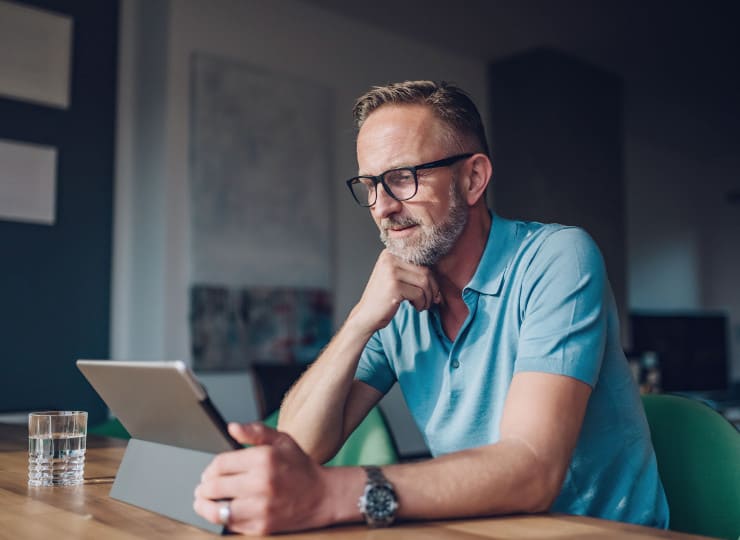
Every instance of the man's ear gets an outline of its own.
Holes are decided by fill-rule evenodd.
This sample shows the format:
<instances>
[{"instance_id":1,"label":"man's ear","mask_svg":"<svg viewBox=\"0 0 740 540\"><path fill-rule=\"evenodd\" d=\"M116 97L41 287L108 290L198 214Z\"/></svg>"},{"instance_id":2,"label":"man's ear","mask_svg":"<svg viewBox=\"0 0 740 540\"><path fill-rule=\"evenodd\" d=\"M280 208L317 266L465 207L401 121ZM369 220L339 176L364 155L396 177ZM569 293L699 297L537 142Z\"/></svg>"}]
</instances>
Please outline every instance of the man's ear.
<instances>
[{"instance_id":1,"label":"man's ear","mask_svg":"<svg viewBox=\"0 0 740 540\"><path fill-rule=\"evenodd\" d=\"M469 172L467 179L463 187L463 195L469 206L475 205L485 193L486 188L492 175L493 166L490 160L485 154L477 153L470 160L468 164Z\"/></svg>"}]
</instances>

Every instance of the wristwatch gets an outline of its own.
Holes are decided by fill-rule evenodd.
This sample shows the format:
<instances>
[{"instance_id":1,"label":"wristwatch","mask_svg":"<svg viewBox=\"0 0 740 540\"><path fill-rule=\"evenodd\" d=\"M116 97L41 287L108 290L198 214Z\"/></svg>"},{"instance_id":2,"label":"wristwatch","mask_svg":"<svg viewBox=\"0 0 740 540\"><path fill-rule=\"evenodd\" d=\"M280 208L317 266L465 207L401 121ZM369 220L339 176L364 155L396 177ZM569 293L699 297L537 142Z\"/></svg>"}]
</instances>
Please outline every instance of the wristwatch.
<instances>
[{"instance_id":1,"label":"wristwatch","mask_svg":"<svg viewBox=\"0 0 740 540\"><path fill-rule=\"evenodd\" d=\"M397 498L393 486L388 481L378 467L369 466L363 467L367 475L367 479L363 495L359 498L358 505L360 512L364 515L367 525L371 527L386 527L393 523L398 505Z\"/></svg>"}]
</instances>

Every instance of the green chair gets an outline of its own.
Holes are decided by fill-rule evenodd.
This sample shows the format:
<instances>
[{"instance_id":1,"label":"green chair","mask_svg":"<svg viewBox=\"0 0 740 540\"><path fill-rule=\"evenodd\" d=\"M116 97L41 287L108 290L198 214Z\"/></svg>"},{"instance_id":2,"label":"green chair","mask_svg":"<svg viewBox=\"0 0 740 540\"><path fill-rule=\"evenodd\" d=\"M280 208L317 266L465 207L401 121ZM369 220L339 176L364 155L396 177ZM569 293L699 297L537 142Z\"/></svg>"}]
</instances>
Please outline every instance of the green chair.
<instances>
[{"instance_id":1,"label":"green chair","mask_svg":"<svg viewBox=\"0 0 740 540\"><path fill-rule=\"evenodd\" d=\"M123 439L130 439L130 435L126 429L117 418L112 417L100 424L94 426L88 427L88 434Z\"/></svg>"},{"instance_id":2,"label":"green chair","mask_svg":"<svg viewBox=\"0 0 740 540\"><path fill-rule=\"evenodd\" d=\"M670 528L679 531L735 540L740 537L740 433L720 414L701 402L679 396L650 394L642 397L656 455L659 473L664 486L670 511Z\"/></svg>"},{"instance_id":3,"label":"green chair","mask_svg":"<svg viewBox=\"0 0 740 540\"><path fill-rule=\"evenodd\" d=\"M385 420L379 408L375 406L345 442L341 449L337 453L326 465L331 466L387 465L398 463L398 453ZM265 425L275 428L277 424L279 411L275 411L264 420Z\"/></svg>"}]
</instances>

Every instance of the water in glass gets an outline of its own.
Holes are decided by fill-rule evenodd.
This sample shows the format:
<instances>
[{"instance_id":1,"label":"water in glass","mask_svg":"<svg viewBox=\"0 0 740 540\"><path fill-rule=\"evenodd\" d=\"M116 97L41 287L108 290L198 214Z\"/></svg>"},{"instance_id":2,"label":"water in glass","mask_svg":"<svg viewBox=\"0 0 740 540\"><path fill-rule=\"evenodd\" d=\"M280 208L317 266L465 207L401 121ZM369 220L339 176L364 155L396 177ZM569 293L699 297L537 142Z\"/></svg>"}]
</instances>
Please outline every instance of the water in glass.
<instances>
[{"instance_id":1,"label":"water in glass","mask_svg":"<svg viewBox=\"0 0 740 540\"><path fill-rule=\"evenodd\" d=\"M52 417L35 421L29 420L29 457L28 482L30 486L69 486L83 483L86 446L86 426L79 419ZM32 423L37 427L42 429L32 429ZM56 432L54 427L64 429Z\"/></svg>"}]
</instances>

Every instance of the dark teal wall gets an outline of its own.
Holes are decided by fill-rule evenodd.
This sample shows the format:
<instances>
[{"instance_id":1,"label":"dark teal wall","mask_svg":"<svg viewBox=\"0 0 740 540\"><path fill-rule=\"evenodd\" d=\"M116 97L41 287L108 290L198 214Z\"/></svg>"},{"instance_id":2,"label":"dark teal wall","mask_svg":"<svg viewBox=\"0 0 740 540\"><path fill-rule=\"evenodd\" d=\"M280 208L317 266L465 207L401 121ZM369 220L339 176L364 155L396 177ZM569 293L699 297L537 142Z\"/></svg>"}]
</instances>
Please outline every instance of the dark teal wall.
<instances>
[{"instance_id":1,"label":"dark teal wall","mask_svg":"<svg viewBox=\"0 0 740 540\"><path fill-rule=\"evenodd\" d=\"M627 316L626 255L626 219L623 156L623 89L622 78L555 50L541 49L520 54L489 65L489 90L491 117L491 146L494 168L492 195L494 206L503 216L582 226L594 237L604 256L611 284L623 322Z\"/></svg>"},{"instance_id":2,"label":"dark teal wall","mask_svg":"<svg viewBox=\"0 0 740 540\"><path fill-rule=\"evenodd\" d=\"M22 3L72 16L74 20L70 109L62 110L0 98L0 138L54 146L58 149L57 178L56 225L50 226L0 221L0 381L0 412L48 408L83 409L89 411L91 423L107 414L104 405L78 372L74 363L77 358L107 358L109 354L109 329L113 191L118 15L118 0L41 0Z\"/></svg>"}]
</instances>

